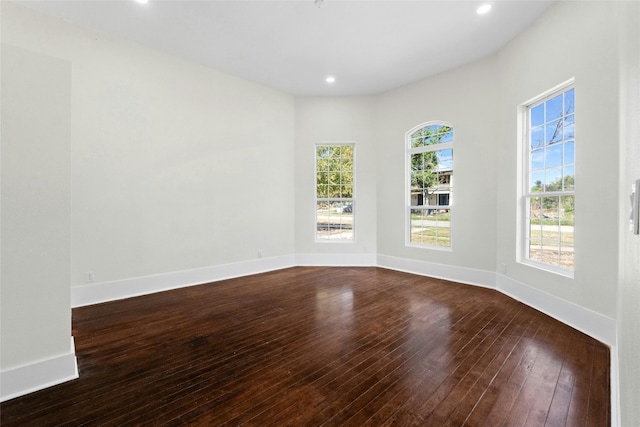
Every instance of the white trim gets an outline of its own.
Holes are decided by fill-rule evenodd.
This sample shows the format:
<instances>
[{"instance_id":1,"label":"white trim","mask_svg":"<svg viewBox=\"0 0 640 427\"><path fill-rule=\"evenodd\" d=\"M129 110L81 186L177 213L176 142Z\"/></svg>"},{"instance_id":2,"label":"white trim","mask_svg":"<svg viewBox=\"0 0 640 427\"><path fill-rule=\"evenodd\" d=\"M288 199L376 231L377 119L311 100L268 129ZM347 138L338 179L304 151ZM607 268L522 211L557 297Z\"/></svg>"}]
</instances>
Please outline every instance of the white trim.
<instances>
[{"instance_id":1,"label":"white trim","mask_svg":"<svg viewBox=\"0 0 640 427\"><path fill-rule=\"evenodd\" d=\"M78 378L78 370L73 337L71 337L71 343L69 353L57 356L4 371L0 372L0 401L2 402Z\"/></svg>"},{"instance_id":2,"label":"white trim","mask_svg":"<svg viewBox=\"0 0 640 427\"><path fill-rule=\"evenodd\" d=\"M619 388L619 376L618 353L617 346L610 346L610 388L611 420L611 427L620 427L620 411Z\"/></svg>"},{"instance_id":3,"label":"white trim","mask_svg":"<svg viewBox=\"0 0 640 427\"><path fill-rule=\"evenodd\" d=\"M497 288L500 292L544 313L590 336L612 348L616 345L616 323L614 319L534 288L501 274L497 274Z\"/></svg>"},{"instance_id":4,"label":"white trim","mask_svg":"<svg viewBox=\"0 0 640 427\"><path fill-rule=\"evenodd\" d=\"M294 266L294 255L285 255L274 257L262 258L208 267L126 279L108 282L72 287L71 292L71 304L73 308L110 301L122 299L185 287L266 272Z\"/></svg>"},{"instance_id":5,"label":"white trim","mask_svg":"<svg viewBox=\"0 0 640 427\"><path fill-rule=\"evenodd\" d=\"M308 253L304 254L295 254L295 262L296 266L352 266L365 267L376 266L376 254L372 253L328 253L324 254L316 253Z\"/></svg>"},{"instance_id":6,"label":"white trim","mask_svg":"<svg viewBox=\"0 0 640 427\"><path fill-rule=\"evenodd\" d=\"M377 265L380 267L426 276L478 286L490 288L495 288L495 272L429 262L425 261L402 258L385 255L377 255Z\"/></svg>"}]
</instances>

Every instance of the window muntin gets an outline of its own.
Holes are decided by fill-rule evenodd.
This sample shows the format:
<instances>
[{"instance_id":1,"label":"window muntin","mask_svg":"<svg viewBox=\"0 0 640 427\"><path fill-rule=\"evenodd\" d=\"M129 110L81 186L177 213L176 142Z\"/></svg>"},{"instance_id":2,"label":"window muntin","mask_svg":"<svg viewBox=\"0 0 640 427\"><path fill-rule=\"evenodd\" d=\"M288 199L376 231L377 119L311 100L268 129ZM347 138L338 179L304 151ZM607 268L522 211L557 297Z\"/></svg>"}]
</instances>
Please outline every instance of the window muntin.
<instances>
[{"instance_id":1,"label":"window muntin","mask_svg":"<svg viewBox=\"0 0 640 427\"><path fill-rule=\"evenodd\" d=\"M408 178L407 193L407 245L414 246L440 248L451 248L451 213L453 170L453 129L450 125L443 123L427 123L417 127L407 133L407 174Z\"/></svg>"},{"instance_id":2,"label":"window muntin","mask_svg":"<svg viewBox=\"0 0 640 427\"><path fill-rule=\"evenodd\" d=\"M315 164L316 180L316 240L323 241L354 241L354 235L354 143L343 143L341 144L316 144Z\"/></svg>"},{"instance_id":3,"label":"window muntin","mask_svg":"<svg viewBox=\"0 0 640 427\"><path fill-rule=\"evenodd\" d=\"M571 275L574 269L575 199L575 116L574 87L568 85L526 107L526 146L524 202L525 206L524 210L526 229L524 247L524 261L554 271Z\"/></svg>"}]
</instances>

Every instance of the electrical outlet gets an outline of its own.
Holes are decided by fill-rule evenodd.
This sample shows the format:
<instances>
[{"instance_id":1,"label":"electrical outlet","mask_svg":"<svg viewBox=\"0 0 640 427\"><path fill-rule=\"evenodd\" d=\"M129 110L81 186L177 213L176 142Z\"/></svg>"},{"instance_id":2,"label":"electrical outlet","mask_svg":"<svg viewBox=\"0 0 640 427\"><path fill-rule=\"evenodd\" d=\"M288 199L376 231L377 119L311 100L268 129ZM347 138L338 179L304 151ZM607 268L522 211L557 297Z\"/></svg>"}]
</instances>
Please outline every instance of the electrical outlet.
<instances>
[{"instance_id":1,"label":"electrical outlet","mask_svg":"<svg viewBox=\"0 0 640 427\"><path fill-rule=\"evenodd\" d=\"M85 283L89 283L94 282L94 272L90 271L85 273Z\"/></svg>"}]
</instances>

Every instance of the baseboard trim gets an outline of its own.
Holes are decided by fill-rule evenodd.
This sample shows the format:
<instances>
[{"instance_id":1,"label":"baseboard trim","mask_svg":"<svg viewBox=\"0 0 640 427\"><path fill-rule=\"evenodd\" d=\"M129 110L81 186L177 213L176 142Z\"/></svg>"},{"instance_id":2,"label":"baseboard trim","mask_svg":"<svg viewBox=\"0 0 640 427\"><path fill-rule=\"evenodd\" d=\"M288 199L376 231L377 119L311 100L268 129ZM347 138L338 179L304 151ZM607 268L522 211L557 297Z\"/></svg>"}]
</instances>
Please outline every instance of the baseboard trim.
<instances>
[{"instance_id":1,"label":"baseboard trim","mask_svg":"<svg viewBox=\"0 0 640 427\"><path fill-rule=\"evenodd\" d=\"M295 266L295 257L291 255L285 255L238 262L208 267L126 279L89 285L71 287L71 304L72 308L123 299L191 286L228 279L246 276Z\"/></svg>"},{"instance_id":2,"label":"baseboard trim","mask_svg":"<svg viewBox=\"0 0 640 427\"><path fill-rule=\"evenodd\" d=\"M497 274L497 289L502 293L511 297L556 319L590 336L612 348L616 347L616 320L563 299L531 287L502 274Z\"/></svg>"},{"instance_id":3,"label":"baseboard trim","mask_svg":"<svg viewBox=\"0 0 640 427\"><path fill-rule=\"evenodd\" d=\"M296 266L363 266L377 266L377 259L375 253L333 253L329 254L315 253L308 253L304 254L295 254L295 262Z\"/></svg>"},{"instance_id":4,"label":"baseboard trim","mask_svg":"<svg viewBox=\"0 0 640 427\"><path fill-rule=\"evenodd\" d=\"M73 337L71 337L71 344L69 353L61 355L44 360L0 372L0 402L2 402L18 397L53 386L78 378L78 370Z\"/></svg>"},{"instance_id":5,"label":"baseboard trim","mask_svg":"<svg viewBox=\"0 0 640 427\"><path fill-rule=\"evenodd\" d=\"M385 255L377 255L377 265L383 268L436 278L472 285L490 288L495 288L496 278L496 274L493 272L456 266L447 265L418 260L397 257Z\"/></svg>"}]
</instances>

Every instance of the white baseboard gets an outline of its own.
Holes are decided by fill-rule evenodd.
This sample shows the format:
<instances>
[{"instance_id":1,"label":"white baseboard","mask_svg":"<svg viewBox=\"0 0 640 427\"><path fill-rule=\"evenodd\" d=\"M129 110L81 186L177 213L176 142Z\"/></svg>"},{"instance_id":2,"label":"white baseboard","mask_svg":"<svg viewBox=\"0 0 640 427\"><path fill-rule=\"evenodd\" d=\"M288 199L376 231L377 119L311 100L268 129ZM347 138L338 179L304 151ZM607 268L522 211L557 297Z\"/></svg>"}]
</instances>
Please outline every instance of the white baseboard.
<instances>
[{"instance_id":1,"label":"white baseboard","mask_svg":"<svg viewBox=\"0 0 640 427\"><path fill-rule=\"evenodd\" d=\"M155 293L168 290L261 273L290 267L294 266L295 259L293 255L264 258L189 270L126 279L73 287L71 289L71 307L78 307Z\"/></svg>"},{"instance_id":2,"label":"white baseboard","mask_svg":"<svg viewBox=\"0 0 640 427\"><path fill-rule=\"evenodd\" d=\"M377 255L377 265L380 267L426 276L478 286L491 288L495 288L495 272L481 270L449 265L440 264L417 260L396 257L385 255Z\"/></svg>"},{"instance_id":3,"label":"white baseboard","mask_svg":"<svg viewBox=\"0 0 640 427\"><path fill-rule=\"evenodd\" d=\"M616 320L563 299L531 287L504 275L497 273L497 288L500 292L526 304L600 341L612 348L616 346Z\"/></svg>"},{"instance_id":4,"label":"white baseboard","mask_svg":"<svg viewBox=\"0 0 640 427\"><path fill-rule=\"evenodd\" d=\"M376 254L372 253L318 253L295 254L295 262L296 266L360 266L364 267L377 265Z\"/></svg>"},{"instance_id":5,"label":"white baseboard","mask_svg":"<svg viewBox=\"0 0 640 427\"><path fill-rule=\"evenodd\" d=\"M0 402L2 402L78 378L78 371L73 338L71 336L71 344L69 353L61 355L48 359L0 372Z\"/></svg>"}]
</instances>

